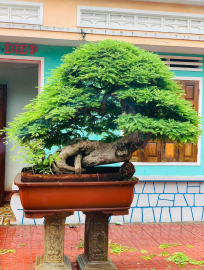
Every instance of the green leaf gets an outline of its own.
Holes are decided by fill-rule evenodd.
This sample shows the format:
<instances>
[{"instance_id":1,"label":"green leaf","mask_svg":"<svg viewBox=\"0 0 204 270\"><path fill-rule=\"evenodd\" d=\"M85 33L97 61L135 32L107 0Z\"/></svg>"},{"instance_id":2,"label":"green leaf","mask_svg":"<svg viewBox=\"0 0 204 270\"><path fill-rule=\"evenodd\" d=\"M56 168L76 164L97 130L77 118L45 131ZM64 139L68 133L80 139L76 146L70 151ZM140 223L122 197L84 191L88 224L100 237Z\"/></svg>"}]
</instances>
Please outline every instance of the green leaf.
<instances>
[{"instance_id":1,"label":"green leaf","mask_svg":"<svg viewBox=\"0 0 204 270\"><path fill-rule=\"evenodd\" d=\"M188 257L185 253L181 252L176 252L174 253L164 260L173 262L180 267L184 267L189 264L192 265L197 265L202 266L204 265L204 261L197 261Z\"/></svg>"},{"instance_id":2,"label":"green leaf","mask_svg":"<svg viewBox=\"0 0 204 270\"><path fill-rule=\"evenodd\" d=\"M80 238L80 241L78 245L77 246L78 249L84 248L84 240Z\"/></svg>"},{"instance_id":3,"label":"green leaf","mask_svg":"<svg viewBox=\"0 0 204 270\"><path fill-rule=\"evenodd\" d=\"M170 256L170 253L164 251L162 252L157 256L164 256L165 257Z\"/></svg>"},{"instance_id":4,"label":"green leaf","mask_svg":"<svg viewBox=\"0 0 204 270\"><path fill-rule=\"evenodd\" d=\"M141 253L147 253L149 252L145 250L141 250Z\"/></svg>"},{"instance_id":5,"label":"green leaf","mask_svg":"<svg viewBox=\"0 0 204 270\"><path fill-rule=\"evenodd\" d=\"M176 247L177 246L182 246L180 244L174 243L166 243L162 244L158 247L162 249L163 249Z\"/></svg>"},{"instance_id":6,"label":"green leaf","mask_svg":"<svg viewBox=\"0 0 204 270\"><path fill-rule=\"evenodd\" d=\"M146 260L150 260L158 254L150 254L152 255L142 256L139 258Z\"/></svg>"},{"instance_id":7,"label":"green leaf","mask_svg":"<svg viewBox=\"0 0 204 270\"><path fill-rule=\"evenodd\" d=\"M124 252L133 252L137 250L136 248L131 248L127 246L117 245L119 244L110 242L109 245L110 249L110 253L112 253L116 255L119 255Z\"/></svg>"},{"instance_id":8,"label":"green leaf","mask_svg":"<svg viewBox=\"0 0 204 270\"><path fill-rule=\"evenodd\" d=\"M15 250L1 249L0 250L0 255L3 255L9 253L14 253L17 251Z\"/></svg>"}]
</instances>

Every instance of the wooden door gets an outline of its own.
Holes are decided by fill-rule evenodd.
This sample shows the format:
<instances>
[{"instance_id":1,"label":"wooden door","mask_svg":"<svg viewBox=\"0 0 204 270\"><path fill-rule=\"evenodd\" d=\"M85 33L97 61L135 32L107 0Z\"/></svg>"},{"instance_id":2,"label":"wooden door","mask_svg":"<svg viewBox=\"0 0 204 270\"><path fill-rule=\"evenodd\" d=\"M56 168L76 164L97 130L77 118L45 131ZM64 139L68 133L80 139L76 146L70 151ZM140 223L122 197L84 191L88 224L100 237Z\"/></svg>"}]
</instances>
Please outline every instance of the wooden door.
<instances>
[{"instance_id":1,"label":"wooden door","mask_svg":"<svg viewBox=\"0 0 204 270\"><path fill-rule=\"evenodd\" d=\"M149 141L146 147L142 150L136 151L133 155L132 161L143 162L197 162L197 145L190 143L178 145L175 141L166 140L165 142L155 141ZM192 103L192 107L198 112L199 87L199 81L178 81L182 88L185 92L184 98Z\"/></svg>"},{"instance_id":2,"label":"wooden door","mask_svg":"<svg viewBox=\"0 0 204 270\"><path fill-rule=\"evenodd\" d=\"M5 170L5 152L4 135L1 135L0 138L0 206L4 205L3 204L4 196L4 188ZM6 103L7 89L6 85L0 85L0 129L1 129L6 126Z\"/></svg>"}]
</instances>

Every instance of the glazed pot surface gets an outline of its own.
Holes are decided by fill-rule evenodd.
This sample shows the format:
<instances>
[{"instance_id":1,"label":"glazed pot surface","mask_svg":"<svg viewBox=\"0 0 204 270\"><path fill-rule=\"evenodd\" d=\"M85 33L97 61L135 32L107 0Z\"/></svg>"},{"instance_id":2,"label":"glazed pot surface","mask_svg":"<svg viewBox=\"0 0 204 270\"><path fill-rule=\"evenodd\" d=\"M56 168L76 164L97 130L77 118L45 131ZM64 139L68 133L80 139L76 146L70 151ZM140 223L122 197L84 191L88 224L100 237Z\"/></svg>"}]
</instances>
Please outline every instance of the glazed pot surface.
<instances>
[{"instance_id":1,"label":"glazed pot surface","mask_svg":"<svg viewBox=\"0 0 204 270\"><path fill-rule=\"evenodd\" d=\"M21 181L21 176L20 174L15 178L15 183L19 188L20 199L27 218L31 213L48 213L77 211L126 211L129 209L133 199L134 193L134 187L137 182L138 184L138 179L134 181L88 182L57 182L25 183Z\"/></svg>"}]
</instances>

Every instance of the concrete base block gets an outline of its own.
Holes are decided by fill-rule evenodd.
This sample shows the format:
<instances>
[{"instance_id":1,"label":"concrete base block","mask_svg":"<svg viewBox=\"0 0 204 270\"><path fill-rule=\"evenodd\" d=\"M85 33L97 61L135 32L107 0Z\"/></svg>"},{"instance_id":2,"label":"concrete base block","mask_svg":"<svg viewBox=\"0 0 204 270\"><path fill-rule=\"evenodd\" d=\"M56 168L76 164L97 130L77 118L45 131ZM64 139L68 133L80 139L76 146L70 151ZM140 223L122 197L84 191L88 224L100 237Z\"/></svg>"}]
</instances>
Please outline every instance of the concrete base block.
<instances>
[{"instance_id":1,"label":"concrete base block","mask_svg":"<svg viewBox=\"0 0 204 270\"><path fill-rule=\"evenodd\" d=\"M63 263L58 264L48 263L44 263L43 256L40 256L36 258L36 263L35 270L72 270L71 265L71 263L68 257L64 255L64 259Z\"/></svg>"},{"instance_id":2,"label":"concrete base block","mask_svg":"<svg viewBox=\"0 0 204 270\"><path fill-rule=\"evenodd\" d=\"M110 259L107 261L89 261L88 260L84 254L83 254L76 257L77 259L77 263L80 270L99 270L97 269L106 270L117 270L116 266L112 263Z\"/></svg>"}]
</instances>

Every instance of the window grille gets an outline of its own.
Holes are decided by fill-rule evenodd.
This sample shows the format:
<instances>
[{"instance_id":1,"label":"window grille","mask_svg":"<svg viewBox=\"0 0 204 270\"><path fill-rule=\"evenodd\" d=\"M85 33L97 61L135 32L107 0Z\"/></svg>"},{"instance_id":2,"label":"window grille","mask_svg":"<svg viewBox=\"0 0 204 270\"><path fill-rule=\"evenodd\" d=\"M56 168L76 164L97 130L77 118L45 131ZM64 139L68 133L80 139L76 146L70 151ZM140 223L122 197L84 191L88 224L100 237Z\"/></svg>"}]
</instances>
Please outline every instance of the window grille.
<instances>
[{"instance_id":1,"label":"window grille","mask_svg":"<svg viewBox=\"0 0 204 270\"><path fill-rule=\"evenodd\" d=\"M24 2L3 1L0 1L0 22L8 22L19 23L34 24L38 24L42 25L43 21L43 4L38 3Z\"/></svg>"}]
</instances>

